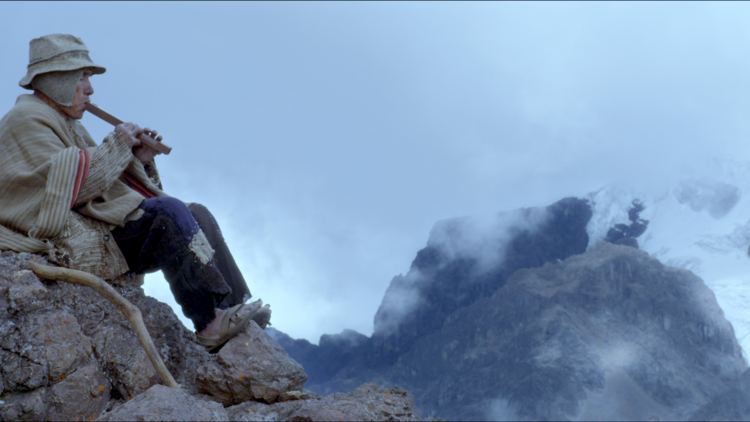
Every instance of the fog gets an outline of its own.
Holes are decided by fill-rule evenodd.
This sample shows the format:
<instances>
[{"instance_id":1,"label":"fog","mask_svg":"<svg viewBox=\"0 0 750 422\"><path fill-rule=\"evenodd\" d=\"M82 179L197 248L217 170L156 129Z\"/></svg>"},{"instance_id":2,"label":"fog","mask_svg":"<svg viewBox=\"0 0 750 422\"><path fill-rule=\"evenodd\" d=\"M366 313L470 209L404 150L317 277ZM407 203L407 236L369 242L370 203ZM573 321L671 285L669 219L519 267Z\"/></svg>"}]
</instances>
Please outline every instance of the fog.
<instances>
[{"instance_id":1,"label":"fog","mask_svg":"<svg viewBox=\"0 0 750 422\"><path fill-rule=\"evenodd\" d=\"M6 110L24 90L16 85L25 73L30 39L52 33L71 33L84 39L94 61L109 70L93 78L94 102L121 119L158 129L175 151L157 159L166 192L187 202L201 202L213 211L254 295L271 304L275 328L316 344L320 335L350 328L368 335L373 331L373 317L393 275L405 274L418 249L425 247L432 224L442 219L547 205L569 195L583 196L617 180L650 189L673 185L683 172L696 170L704 157L716 155L749 160L748 139L749 5L745 3L232 3L46 3L0 2L0 45L2 53L0 100ZM146 291L164 301L171 296L163 280L149 275ZM82 122L97 140L112 128L88 114Z\"/></svg>"}]
</instances>

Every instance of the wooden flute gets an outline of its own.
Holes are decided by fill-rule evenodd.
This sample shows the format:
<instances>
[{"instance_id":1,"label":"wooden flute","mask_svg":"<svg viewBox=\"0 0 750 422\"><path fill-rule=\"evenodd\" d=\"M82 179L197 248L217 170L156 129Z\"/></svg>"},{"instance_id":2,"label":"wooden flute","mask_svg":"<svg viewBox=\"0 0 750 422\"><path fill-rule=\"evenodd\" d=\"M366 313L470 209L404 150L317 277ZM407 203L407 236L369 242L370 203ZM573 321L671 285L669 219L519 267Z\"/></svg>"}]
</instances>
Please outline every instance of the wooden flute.
<instances>
[{"instance_id":1,"label":"wooden flute","mask_svg":"<svg viewBox=\"0 0 750 422\"><path fill-rule=\"evenodd\" d=\"M86 111L100 118L106 122L116 126L124 122L123 121L106 112L94 104L90 103L86 103ZM171 152L172 148L162 142L158 142L148 135L142 132L137 138L144 144L154 149L163 154L167 155Z\"/></svg>"}]
</instances>

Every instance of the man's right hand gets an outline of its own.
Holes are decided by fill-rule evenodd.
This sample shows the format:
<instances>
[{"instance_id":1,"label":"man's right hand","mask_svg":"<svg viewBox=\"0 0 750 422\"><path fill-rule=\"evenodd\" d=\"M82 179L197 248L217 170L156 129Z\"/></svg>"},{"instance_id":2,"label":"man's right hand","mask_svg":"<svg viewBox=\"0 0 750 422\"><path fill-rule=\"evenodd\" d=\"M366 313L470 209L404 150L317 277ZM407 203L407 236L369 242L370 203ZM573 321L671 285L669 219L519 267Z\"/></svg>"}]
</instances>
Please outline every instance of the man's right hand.
<instances>
[{"instance_id":1,"label":"man's right hand","mask_svg":"<svg viewBox=\"0 0 750 422\"><path fill-rule=\"evenodd\" d=\"M119 134L122 140L127 146L131 148L136 147L141 145L141 141L137 137L145 131L137 125L133 123L123 123L115 127L115 131Z\"/></svg>"}]
</instances>

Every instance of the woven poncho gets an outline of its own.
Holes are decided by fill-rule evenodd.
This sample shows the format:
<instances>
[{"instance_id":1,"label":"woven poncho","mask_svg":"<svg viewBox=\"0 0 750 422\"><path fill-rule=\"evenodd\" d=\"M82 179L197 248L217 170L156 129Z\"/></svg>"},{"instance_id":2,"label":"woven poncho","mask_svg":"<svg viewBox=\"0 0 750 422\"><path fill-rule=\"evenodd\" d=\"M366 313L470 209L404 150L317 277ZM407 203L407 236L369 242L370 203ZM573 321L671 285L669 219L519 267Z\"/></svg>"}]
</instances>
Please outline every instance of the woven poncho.
<instances>
[{"instance_id":1,"label":"woven poncho","mask_svg":"<svg viewBox=\"0 0 750 422\"><path fill-rule=\"evenodd\" d=\"M128 271L128 267L109 230L137 216L138 207L145 197L165 195L148 176L145 168L115 132L110 133L98 147L85 128L76 120L64 117L34 95L21 95L14 106L0 121L0 249L34 253L45 252L50 260L66 267L87 271L106 279L111 279Z\"/></svg>"}]
</instances>

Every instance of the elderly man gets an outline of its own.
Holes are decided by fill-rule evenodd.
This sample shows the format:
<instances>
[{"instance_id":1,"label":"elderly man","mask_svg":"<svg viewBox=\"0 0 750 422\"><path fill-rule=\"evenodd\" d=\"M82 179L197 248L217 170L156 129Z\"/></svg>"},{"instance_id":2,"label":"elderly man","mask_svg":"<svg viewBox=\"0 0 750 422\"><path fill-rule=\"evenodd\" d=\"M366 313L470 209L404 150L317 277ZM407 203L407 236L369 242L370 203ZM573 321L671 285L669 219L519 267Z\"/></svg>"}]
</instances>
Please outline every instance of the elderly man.
<instances>
[{"instance_id":1,"label":"elderly man","mask_svg":"<svg viewBox=\"0 0 750 422\"><path fill-rule=\"evenodd\" d=\"M145 133L161 141L156 131L130 123L119 124L98 146L80 122L93 91L90 78L107 70L93 63L83 42L72 35L54 34L31 40L27 74L18 84L34 93L19 96L15 105L0 122L0 249L45 254L50 261L66 267L86 271L106 279L112 279L129 271L141 273L162 270L183 313L194 322L198 341L211 351L217 350L252 318L263 328L269 323L270 309L266 306L257 310L261 303L246 305L250 292L225 243L217 223L204 206L182 202L163 193L154 161L157 151L141 143L137 136Z\"/></svg>"}]
</instances>

